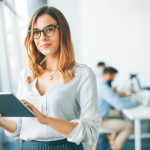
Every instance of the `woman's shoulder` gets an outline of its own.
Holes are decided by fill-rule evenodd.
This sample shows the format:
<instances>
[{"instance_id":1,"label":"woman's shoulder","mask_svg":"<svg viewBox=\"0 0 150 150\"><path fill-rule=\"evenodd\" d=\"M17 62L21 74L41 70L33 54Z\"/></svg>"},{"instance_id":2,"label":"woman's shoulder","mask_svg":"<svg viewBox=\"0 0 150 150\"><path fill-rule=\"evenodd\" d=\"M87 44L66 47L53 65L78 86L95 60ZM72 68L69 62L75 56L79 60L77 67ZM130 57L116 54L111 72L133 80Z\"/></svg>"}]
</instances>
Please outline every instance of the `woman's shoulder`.
<instances>
[{"instance_id":1,"label":"woman's shoulder","mask_svg":"<svg viewBox=\"0 0 150 150\"><path fill-rule=\"evenodd\" d=\"M73 68L73 71L76 75L76 73L86 74L84 75L88 74L86 75L93 74L94 74L92 69L88 66L85 64L80 64L76 63Z\"/></svg>"},{"instance_id":2,"label":"woman's shoulder","mask_svg":"<svg viewBox=\"0 0 150 150\"><path fill-rule=\"evenodd\" d=\"M84 64L76 64L78 65L74 66L74 71L75 69L74 75L75 73L75 79L76 79L78 80L79 78L79 82L78 83L79 87L82 87L83 85L89 87L87 86L91 87L89 88L94 87L95 89L96 85L96 78L94 73L92 69L88 66Z\"/></svg>"}]
</instances>

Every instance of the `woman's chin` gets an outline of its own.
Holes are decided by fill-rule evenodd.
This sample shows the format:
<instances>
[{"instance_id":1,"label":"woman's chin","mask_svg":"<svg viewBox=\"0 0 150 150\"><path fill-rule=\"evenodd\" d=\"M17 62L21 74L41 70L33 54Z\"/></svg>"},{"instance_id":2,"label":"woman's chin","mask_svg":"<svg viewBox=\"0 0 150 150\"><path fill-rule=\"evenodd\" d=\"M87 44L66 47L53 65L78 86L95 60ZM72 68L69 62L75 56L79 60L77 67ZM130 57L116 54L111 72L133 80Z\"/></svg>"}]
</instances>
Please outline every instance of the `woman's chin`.
<instances>
[{"instance_id":1,"label":"woman's chin","mask_svg":"<svg viewBox=\"0 0 150 150\"><path fill-rule=\"evenodd\" d=\"M57 56L57 51L59 55L59 51L58 50L50 49L45 49L40 51L43 55L48 56L48 55L52 55L56 54Z\"/></svg>"},{"instance_id":2,"label":"woman's chin","mask_svg":"<svg viewBox=\"0 0 150 150\"><path fill-rule=\"evenodd\" d=\"M46 56L49 55L53 55L53 52L49 51L45 50L47 51L43 51L42 54Z\"/></svg>"},{"instance_id":3,"label":"woman's chin","mask_svg":"<svg viewBox=\"0 0 150 150\"><path fill-rule=\"evenodd\" d=\"M59 56L59 51L43 51L42 54L46 56L51 55L57 55L58 54Z\"/></svg>"},{"instance_id":4,"label":"woman's chin","mask_svg":"<svg viewBox=\"0 0 150 150\"><path fill-rule=\"evenodd\" d=\"M46 52L42 54L46 56L54 55L55 53L50 52Z\"/></svg>"}]
</instances>

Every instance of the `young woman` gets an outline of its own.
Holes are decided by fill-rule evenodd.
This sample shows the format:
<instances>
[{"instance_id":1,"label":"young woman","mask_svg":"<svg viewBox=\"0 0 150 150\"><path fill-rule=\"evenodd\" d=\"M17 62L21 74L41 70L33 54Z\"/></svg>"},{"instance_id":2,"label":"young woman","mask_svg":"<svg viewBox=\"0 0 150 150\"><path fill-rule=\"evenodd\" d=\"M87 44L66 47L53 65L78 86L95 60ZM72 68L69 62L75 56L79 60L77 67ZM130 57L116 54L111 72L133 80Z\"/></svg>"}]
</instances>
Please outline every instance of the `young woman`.
<instances>
[{"instance_id":1,"label":"young woman","mask_svg":"<svg viewBox=\"0 0 150 150\"><path fill-rule=\"evenodd\" d=\"M75 61L74 50L73 48L69 26L64 16L60 11L53 7L43 6L34 13L28 27L28 32L25 41L25 46L28 58L28 66L21 71L19 79L19 84L17 94L18 99L22 100L23 103L32 110L36 117L32 118L25 118L27 117L19 118L15 117L11 120L3 118L0 114L0 126L5 129L5 134L14 138L19 138L23 140L21 150L41 149L48 150L83 150L82 141L88 145L93 145L96 141L98 137L99 131L100 118L98 106L98 101L96 81L95 77L91 69L84 65L78 65Z\"/></svg>"}]
</instances>

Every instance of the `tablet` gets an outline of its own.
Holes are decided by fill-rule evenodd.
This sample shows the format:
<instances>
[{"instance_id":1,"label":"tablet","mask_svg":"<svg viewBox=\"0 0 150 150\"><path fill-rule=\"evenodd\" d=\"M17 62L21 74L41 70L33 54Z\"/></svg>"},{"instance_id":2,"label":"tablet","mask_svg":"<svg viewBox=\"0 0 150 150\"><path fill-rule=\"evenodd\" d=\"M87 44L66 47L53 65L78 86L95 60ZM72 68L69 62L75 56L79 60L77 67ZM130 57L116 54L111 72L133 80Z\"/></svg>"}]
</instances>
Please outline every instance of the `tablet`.
<instances>
[{"instance_id":1,"label":"tablet","mask_svg":"<svg viewBox=\"0 0 150 150\"><path fill-rule=\"evenodd\" d=\"M8 93L0 92L0 112L2 115L2 117L34 117L36 116L23 102L19 100L10 92Z\"/></svg>"}]
</instances>

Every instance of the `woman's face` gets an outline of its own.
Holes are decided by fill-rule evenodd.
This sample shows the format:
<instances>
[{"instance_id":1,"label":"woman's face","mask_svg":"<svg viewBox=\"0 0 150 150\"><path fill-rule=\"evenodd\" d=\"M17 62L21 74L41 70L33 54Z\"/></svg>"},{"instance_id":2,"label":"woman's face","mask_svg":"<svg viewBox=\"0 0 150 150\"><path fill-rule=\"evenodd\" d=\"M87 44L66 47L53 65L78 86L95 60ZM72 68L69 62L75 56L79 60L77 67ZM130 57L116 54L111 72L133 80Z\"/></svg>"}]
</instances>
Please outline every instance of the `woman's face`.
<instances>
[{"instance_id":1,"label":"woman's face","mask_svg":"<svg viewBox=\"0 0 150 150\"><path fill-rule=\"evenodd\" d=\"M50 37L45 36L42 31L41 34L40 38L36 39L34 39L35 44L37 48L42 54L46 56L49 55L54 55L59 53L60 41L59 31L57 27L55 30L55 34ZM36 28L36 30L41 30L45 28L46 26L51 25L57 25L57 21L53 19L50 15L46 14L43 15L38 17L35 23L34 24L34 32Z\"/></svg>"}]
</instances>

